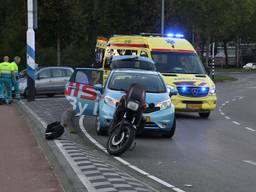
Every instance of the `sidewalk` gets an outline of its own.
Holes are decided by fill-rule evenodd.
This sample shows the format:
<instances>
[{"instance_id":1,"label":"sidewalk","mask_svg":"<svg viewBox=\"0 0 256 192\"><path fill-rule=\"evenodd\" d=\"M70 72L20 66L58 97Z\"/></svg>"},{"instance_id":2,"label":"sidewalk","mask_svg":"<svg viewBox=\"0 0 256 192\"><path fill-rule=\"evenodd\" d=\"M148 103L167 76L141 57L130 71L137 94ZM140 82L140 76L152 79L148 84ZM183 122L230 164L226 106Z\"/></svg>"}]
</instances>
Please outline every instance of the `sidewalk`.
<instances>
[{"instance_id":1,"label":"sidewalk","mask_svg":"<svg viewBox=\"0 0 256 192\"><path fill-rule=\"evenodd\" d=\"M0 192L13 192L17 191L22 192L61 192L63 191L59 184L57 179L47 161L43 155L30 129L26 124L22 114L16 109L14 105L1 105L0 108L0 176Z\"/></svg>"}]
</instances>

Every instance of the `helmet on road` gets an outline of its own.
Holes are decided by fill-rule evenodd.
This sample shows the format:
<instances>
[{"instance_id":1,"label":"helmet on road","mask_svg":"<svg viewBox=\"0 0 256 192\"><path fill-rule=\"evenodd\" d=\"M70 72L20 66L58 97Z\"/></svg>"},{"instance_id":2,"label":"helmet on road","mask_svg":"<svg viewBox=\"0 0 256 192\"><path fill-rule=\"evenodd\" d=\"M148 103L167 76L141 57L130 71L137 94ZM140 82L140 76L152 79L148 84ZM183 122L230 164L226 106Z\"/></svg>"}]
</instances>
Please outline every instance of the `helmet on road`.
<instances>
[{"instance_id":1,"label":"helmet on road","mask_svg":"<svg viewBox=\"0 0 256 192\"><path fill-rule=\"evenodd\" d=\"M45 133L45 138L48 140L53 140L59 138L64 132L64 128L61 124L60 122L55 122L53 123L52 123L48 125L47 126Z\"/></svg>"}]
</instances>

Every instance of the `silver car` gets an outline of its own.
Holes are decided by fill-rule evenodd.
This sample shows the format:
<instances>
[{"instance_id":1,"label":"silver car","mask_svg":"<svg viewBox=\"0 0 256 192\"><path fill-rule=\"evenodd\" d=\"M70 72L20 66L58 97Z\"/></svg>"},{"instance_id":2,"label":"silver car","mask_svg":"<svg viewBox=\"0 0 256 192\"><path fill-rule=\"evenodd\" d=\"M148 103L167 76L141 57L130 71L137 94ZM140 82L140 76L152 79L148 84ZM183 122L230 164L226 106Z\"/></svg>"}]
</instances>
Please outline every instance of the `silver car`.
<instances>
[{"instance_id":1,"label":"silver car","mask_svg":"<svg viewBox=\"0 0 256 192\"><path fill-rule=\"evenodd\" d=\"M42 94L46 95L50 97L54 96L54 94L63 94L64 92L64 88L66 83L70 78L70 77L74 71L72 68L68 67L44 67L46 68L42 68L36 72L35 77L35 82L36 94ZM26 97L28 92L27 85L27 79L22 77L19 81L19 85L20 93Z\"/></svg>"}]
</instances>

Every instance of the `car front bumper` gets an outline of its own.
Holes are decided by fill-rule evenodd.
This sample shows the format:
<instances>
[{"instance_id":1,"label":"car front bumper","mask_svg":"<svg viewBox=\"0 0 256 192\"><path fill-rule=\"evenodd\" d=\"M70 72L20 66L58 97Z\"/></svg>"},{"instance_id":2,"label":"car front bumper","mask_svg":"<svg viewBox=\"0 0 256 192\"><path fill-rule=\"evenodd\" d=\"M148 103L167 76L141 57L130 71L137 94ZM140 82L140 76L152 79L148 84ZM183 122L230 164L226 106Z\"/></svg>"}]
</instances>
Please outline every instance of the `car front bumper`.
<instances>
[{"instance_id":1,"label":"car front bumper","mask_svg":"<svg viewBox=\"0 0 256 192\"><path fill-rule=\"evenodd\" d=\"M216 95L209 96L205 97L185 97L178 95L177 96L173 96L171 99L173 104L174 104L175 108L176 111L187 112L199 112L212 111L216 108L217 104L217 99Z\"/></svg>"},{"instance_id":2,"label":"car front bumper","mask_svg":"<svg viewBox=\"0 0 256 192\"><path fill-rule=\"evenodd\" d=\"M151 121L145 123L144 131L148 131L152 130L157 131L155 130L162 131L167 131L171 129L173 125L173 123L175 116L175 112L173 104L172 107L170 107L166 109L149 113L145 113L142 115ZM102 129L108 129L108 128L110 125L113 118L113 116L115 112L115 107L107 105L108 104L103 103L100 105L99 112L99 117L100 125Z\"/></svg>"}]
</instances>

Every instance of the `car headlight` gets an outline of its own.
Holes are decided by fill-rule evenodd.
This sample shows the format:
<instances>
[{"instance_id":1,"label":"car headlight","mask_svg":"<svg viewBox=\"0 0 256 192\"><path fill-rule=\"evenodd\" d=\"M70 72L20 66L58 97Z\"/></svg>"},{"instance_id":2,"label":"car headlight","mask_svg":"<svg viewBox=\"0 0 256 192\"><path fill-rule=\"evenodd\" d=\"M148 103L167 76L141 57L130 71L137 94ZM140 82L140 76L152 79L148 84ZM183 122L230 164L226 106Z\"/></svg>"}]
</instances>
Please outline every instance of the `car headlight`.
<instances>
[{"instance_id":1,"label":"car headlight","mask_svg":"<svg viewBox=\"0 0 256 192\"><path fill-rule=\"evenodd\" d=\"M133 101L129 101L127 105L127 108L133 111L137 111L139 107L139 104Z\"/></svg>"},{"instance_id":2,"label":"car headlight","mask_svg":"<svg viewBox=\"0 0 256 192\"><path fill-rule=\"evenodd\" d=\"M107 96L104 97L104 102L109 105L112 106L116 107L116 103L119 101L111 97Z\"/></svg>"},{"instance_id":3,"label":"car headlight","mask_svg":"<svg viewBox=\"0 0 256 192\"><path fill-rule=\"evenodd\" d=\"M162 110L169 108L171 105L171 100L169 99L158 103L156 106L157 107L161 108L159 109Z\"/></svg>"},{"instance_id":4,"label":"car headlight","mask_svg":"<svg viewBox=\"0 0 256 192\"><path fill-rule=\"evenodd\" d=\"M211 87L209 90L209 95L216 95L216 88L215 87Z\"/></svg>"}]
</instances>

